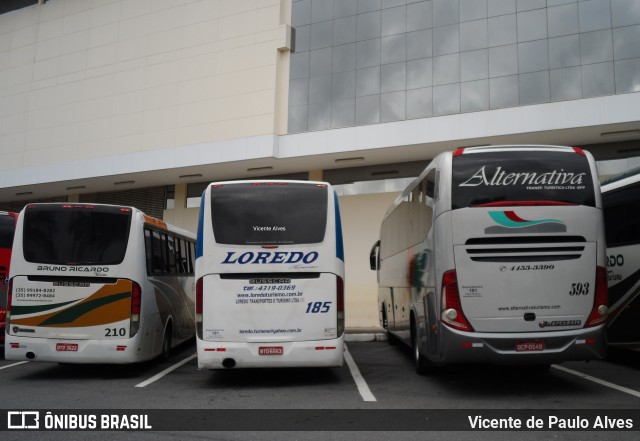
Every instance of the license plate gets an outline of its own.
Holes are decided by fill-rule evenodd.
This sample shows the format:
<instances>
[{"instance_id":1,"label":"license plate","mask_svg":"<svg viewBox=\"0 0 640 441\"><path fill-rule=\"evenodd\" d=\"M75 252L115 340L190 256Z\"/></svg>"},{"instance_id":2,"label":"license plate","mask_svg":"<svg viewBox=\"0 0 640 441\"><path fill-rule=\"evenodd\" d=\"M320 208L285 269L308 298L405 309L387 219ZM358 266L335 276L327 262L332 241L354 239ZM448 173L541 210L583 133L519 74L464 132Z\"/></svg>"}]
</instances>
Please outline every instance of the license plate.
<instances>
[{"instance_id":1,"label":"license plate","mask_svg":"<svg viewBox=\"0 0 640 441\"><path fill-rule=\"evenodd\" d=\"M271 346L267 347L259 347L259 355L283 355L283 347L279 346Z\"/></svg>"},{"instance_id":2,"label":"license plate","mask_svg":"<svg viewBox=\"0 0 640 441\"><path fill-rule=\"evenodd\" d=\"M78 344L62 343L57 343L56 346L56 351L69 351L73 352L78 351Z\"/></svg>"},{"instance_id":3,"label":"license plate","mask_svg":"<svg viewBox=\"0 0 640 441\"><path fill-rule=\"evenodd\" d=\"M527 352L544 351L544 341L526 341L522 342L516 342L516 352Z\"/></svg>"}]
</instances>

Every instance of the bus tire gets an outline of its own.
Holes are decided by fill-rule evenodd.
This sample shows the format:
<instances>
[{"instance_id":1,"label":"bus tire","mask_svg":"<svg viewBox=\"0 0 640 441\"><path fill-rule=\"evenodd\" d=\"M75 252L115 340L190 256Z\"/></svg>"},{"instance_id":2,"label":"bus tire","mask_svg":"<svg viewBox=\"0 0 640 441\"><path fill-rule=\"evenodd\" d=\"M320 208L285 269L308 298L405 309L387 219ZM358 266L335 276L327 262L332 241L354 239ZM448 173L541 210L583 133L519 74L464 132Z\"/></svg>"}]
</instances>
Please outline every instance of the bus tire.
<instances>
[{"instance_id":1,"label":"bus tire","mask_svg":"<svg viewBox=\"0 0 640 441\"><path fill-rule=\"evenodd\" d=\"M411 342L412 356L415 368L418 375L425 375L429 374L433 372L433 364L423 356L420 353L419 348L419 344L417 336L417 329L414 321L412 319L411 332Z\"/></svg>"},{"instance_id":2,"label":"bus tire","mask_svg":"<svg viewBox=\"0 0 640 441\"><path fill-rule=\"evenodd\" d=\"M171 354L172 334L172 330L171 321L166 325L164 333L161 356L162 361L166 361L169 360Z\"/></svg>"}]
</instances>

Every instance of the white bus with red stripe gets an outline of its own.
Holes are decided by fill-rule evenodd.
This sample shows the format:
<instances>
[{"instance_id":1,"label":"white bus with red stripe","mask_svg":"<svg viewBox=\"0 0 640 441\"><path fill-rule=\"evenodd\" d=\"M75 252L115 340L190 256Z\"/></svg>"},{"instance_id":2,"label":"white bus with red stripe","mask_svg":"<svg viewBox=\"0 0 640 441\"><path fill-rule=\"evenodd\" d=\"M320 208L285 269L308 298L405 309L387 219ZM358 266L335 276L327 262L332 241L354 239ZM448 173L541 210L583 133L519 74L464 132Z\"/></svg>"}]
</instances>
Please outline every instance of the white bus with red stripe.
<instances>
[{"instance_id":1,"label":"white bus with red stripe","mask_svg":"<svg viewBox=\"0 0 640 441\"><path fill-rule=\"evenodd\" d=\"M341 366L343 362L344 340L344 257L339 209L336 194L328 183L301 181L237 181L211 183L202 194L196 252L196 319L198 366L207 369L262 367L284 367Z\"/></svg>"},{"instance_id":2,"label":"white bus with red stripe","mask_svg":"<svg viewBox=\"0 0 640 441\"><path fill-rule=\"evenodd\" d=\"M380 240L372 249L370 266L378 273L380 320L392 339L399 339L412 347L417 370L424 373L437 364L479 362L531 365L541 367L568 360L585 360L603 358L606 346L604 326L608 313L604 229L601 198L594 160L590 154L578 148L547 146L492 146L462 149L438 155L388 210L382 223Z\"/></svg>"},{"instance_id":3,"label":"white bus with red stripe","mask_svg":"<svg viewBox=\"0 0 640 441\"><path fill-rule=\"evenodd\" d=\"M194 262L195 236L191 233L146 215L136 208L101 204L48 203L27 205L19 215L14 240L9 282L7 313L6 359L71 363L110 363L119 364L145 361L161 355L168 358L171 348L195 335L194 307L195 297Z\"/></svg>"}]
</instances>

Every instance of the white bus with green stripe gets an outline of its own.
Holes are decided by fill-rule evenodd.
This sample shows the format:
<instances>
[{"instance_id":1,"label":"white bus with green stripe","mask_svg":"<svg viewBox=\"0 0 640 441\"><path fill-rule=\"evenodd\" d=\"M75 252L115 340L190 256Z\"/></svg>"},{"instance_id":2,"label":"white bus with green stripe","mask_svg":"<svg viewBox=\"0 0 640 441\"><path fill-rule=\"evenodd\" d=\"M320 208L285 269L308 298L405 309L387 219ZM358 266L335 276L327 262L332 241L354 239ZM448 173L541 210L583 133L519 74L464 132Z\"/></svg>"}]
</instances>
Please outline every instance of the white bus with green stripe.
<instances>
[{"instance_id":1,"label":"white bus with green stripe","mask_svg":"<svg viewBox=\"0 0 640 441\"><path fill-rule=\"evenodd\" d=\"M238 181L211 183L202 195L196 253L196 318L198 367L209 369L264 367L282 367L341 366L343 362L344 336L344 254L337 196L329 184L321 182L293 181Z\"/></svg>"},{"instance_id":2,"label":"white bus with green stripe","mask_svg":"<svg viewBox=\"0 0 640 441\"><path fill-rule=\"evenodd\" d=\"M159 356L168 357L171 348L195 335L193 310L195 298L194 266L195 238L193 234L146 215L136 208L112 205L47 203L27 205L19 215L15 234L9 282L7 313L6 359L74 363L113 363L118 364L140 362Z\"/></svg>"}]
</instances>

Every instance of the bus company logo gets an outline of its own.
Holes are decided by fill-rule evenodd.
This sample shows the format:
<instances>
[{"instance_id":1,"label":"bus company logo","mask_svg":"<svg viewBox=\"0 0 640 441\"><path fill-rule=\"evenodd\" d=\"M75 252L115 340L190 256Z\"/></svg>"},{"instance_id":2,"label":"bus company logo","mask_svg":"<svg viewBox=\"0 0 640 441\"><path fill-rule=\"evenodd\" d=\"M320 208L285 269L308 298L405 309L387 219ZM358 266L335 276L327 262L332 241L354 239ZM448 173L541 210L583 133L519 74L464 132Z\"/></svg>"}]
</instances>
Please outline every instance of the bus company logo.
<instances>
[{"instance_id":1,"label":"bus company logo","mask_svg":"<svg viewBox=\"0 0 640 441\"><path fill-rule=\"evenodd\" d=\"M17 430L15 429L23 430L25 429L36 430L40 428L40 416L39 411L9 411L7 414L7 429Z\"/></svg>"},{"instance_id":2,"label":"bus company logo","mask_svg":"<svg viewBox=\"0 0 640 441\"><path fill-rule=\"evenodd\" d=\"M566 320L562 321L540 321L539 323L539 328L556 327L575 326L579 326L583 323L582 322L581 320Z\"/></svg>"},{"instance_id":3,"label":"bus company logo","mask_svg":"<svg viewBox=\"0 0 640 441\"><path fill-rule=\"evenodd\" d=\"M13 333L17 334L18 333L20 332L25 333L35 333L35 329L21 328L17 326L13 326L12 329Z\"/></svg>"},{"instance_id":4,"label":"bus company logo","mask_svg":"<svg viewBox=\"0 0 640 441\"><path fill-rule=\"evenodd\" d=\"M513 211L490 211L488 213L492 220L500 225L492 226L485 228L485 234L497 234L512 233L515 229L519 232L540 233L549 233L566 232L567 228L565 223L559 220L555 219L527 220L522 218Z\"/></svg>"},{"instance_id":5,"label":"bus company logo","mask_svg":"<svg viewBox=\"0 0 640 441\"><path fill-rule=\"evenodd\" d=\"M486 166L483 166L467 180L459 185L461 187L476 187L482 185L487 186L544 185L581 185L587 173L581 173L565 172L563 168L559 171L555 170L544 173L530 172L506 172L499 166L489 178L487 175Z\"/></svg>"},{"instance_id":6,"label":"bus company logo","mask_svg":"<svg viewBox=\"0 0 640 441\"><path fill-rule=\"evenodd\" d=\"M236 252L228 252L222 264L278 264L282 263L287 264L294 264L299 263L310 264L317 260L319 256L318 252L313 251L308 253L296 252L247 252L237 255Z\"/></svg>"}]
</instances>

